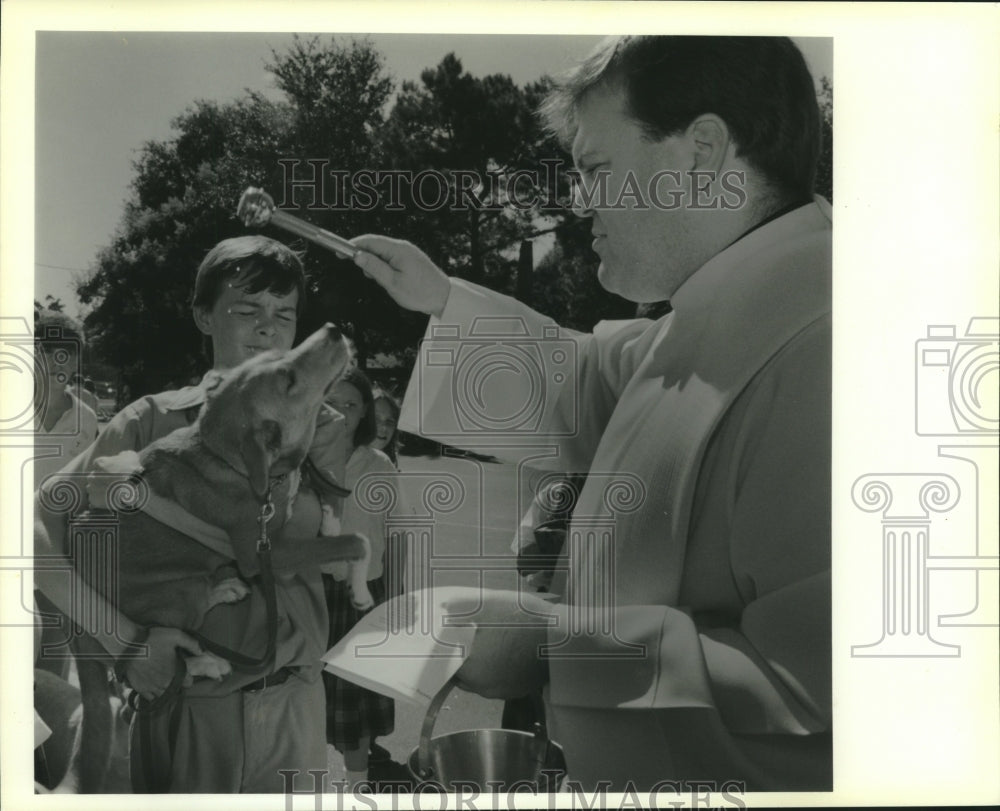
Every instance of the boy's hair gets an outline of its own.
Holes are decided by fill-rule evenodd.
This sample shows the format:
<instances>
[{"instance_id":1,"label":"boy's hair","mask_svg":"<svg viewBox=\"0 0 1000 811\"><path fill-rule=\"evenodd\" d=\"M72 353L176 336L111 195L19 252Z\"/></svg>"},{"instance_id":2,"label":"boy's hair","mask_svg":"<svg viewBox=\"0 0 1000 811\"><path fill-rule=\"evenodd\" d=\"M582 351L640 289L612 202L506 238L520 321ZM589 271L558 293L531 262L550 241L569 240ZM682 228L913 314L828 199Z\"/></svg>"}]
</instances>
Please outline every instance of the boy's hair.
<instances>
[{"instance_id":1,"label":"boy's hair","mask_svg":"<svg viewBox=\"0 0 1000 811\"><path fill-rule=\"evenodd\" d=\"M300 256L281 242L259 235L248 235L222 240L206 254L197 271L191 306L211 310L220 296L224 283L231 282L252 294L266 290L276 295L288 295L294 290L298 291L296 314L301 316L305 301L306 282L304 269ZM211 361L213 350L211 338L205 334L203 338L203 350Z\"/></svg>"},{"instance_id":2,"label":"boy's hair","mask_svg":"<svg viewBox=\"0 0 1000 811\"><path fill-rule=\"evenodd\" d=\"M238 286L246 288L250 294L265 290L284 297L296 289L299 294L297 306L299 316L304 305L305 275L301 257L281 242L259 235L247 235L223 240L211 249L200 264L195 281L192 306L210 310L218 300L224 282L232 281L238 276Z\"/></svg>"},{"instance_id":3,"label":"boy's hair","mask_svg":"<svg viewBox=\"0 0 1000 811\"><path fill-rule=\"evenodd\" d=\"M400 417L401 407L399 403L393 395L384 389L377 387L373 391L373 407L375 402L382 401L388 403L397 422L397 427L392 436L389 442L383 451L391 460L395 464L397 461L397 451L399 440L398 422ZM372 410L374 417L374 406ZM376 432L377 430L377 419L376 421Z\"/></svg>"},{"instance_id":4,"label":"boy's hair","mask_svg":"<svg viewBox=\"0 0 1000 811\"><path fill-rule=\"evenodd\" d=\"M711 112L727 123L739 155L761 174L778 197L789 202L811 198L820 148L820 118L814 83L801 53L789 38L780 37L627 36L606 39L554 89L540 110L550 129L568 145L575 138L577 109L586 94L597 86L620 84L625 93L627 113L653 141L682 132L697 116Z\"/></svg>"},{"instance_id":5,"label":"boy's hair","mask_svg":"<svg viewBox=\"0 0 1000 811\"><path fill-rule=\"evenodd\" d=\"M361 395L364 409L364 413L353 437L355 447L369 444L376 437L376 426L374 410L374 399L372 386L367 376L358 367L352 367L345 372L338 382L345 382L354 386Z\"/></svg>"}]
</instances>

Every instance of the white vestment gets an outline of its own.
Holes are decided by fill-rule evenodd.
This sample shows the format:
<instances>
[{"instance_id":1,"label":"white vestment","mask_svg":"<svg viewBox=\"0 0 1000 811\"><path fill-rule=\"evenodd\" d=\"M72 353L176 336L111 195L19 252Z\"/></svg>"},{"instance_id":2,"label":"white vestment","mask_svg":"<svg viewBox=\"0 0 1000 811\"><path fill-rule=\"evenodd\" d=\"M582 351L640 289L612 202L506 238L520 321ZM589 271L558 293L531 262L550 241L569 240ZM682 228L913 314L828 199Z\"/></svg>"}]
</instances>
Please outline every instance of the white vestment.
<instances>
[{"instance_id":1,"label":"white vestment","mask_svg":"<svg viewBox=\"0 0 1000 811\"><path fill-rule=\"evenodd\" d=\"M593 787L601 780L648 789L662 780L732 780L751 789L825 789L831 781L830 482L831 448L831 235L829 205L818 199L753 230L697 270L670 299L674 311L659 320L601 323L588 335L558 330L551 321L510 298L455 279L445 312L431 323L403 405L400 428L552 470L589 472L574 510L566 545L566 572L552 588L565 594L568 619L550 633L548 707L554 733L565 748L571 776ZM508 373L501 388L490 388L488 366L513 369L519 356L525 361L520 387Z\"/></svg>"}]
</instances>

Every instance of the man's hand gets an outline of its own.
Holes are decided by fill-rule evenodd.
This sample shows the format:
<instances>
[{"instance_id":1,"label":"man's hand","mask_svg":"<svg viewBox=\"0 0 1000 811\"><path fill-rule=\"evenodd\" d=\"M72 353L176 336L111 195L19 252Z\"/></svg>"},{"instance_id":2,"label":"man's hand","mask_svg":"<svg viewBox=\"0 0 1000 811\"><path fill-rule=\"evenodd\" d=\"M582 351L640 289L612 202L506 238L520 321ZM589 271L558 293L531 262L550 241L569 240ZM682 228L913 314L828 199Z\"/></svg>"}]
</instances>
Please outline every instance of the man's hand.
<instances>
[{"instance_id":1,"label":"man's hand","mask_svg":"<svg viewBox=\"0 0 1000 811\"><path fill-rule=\"evenodd\" d=\"M456 674L457 683L462 688L488 698L518 698L541 689L548 679L548 667L540 652L547 641L547 631L560 609L530 593L512 591L482 590L480 597L464 597L450 601L445 606L449 616L456 616L449 624L473 624L476 628L469 655Z\"/></svg>"},{"instance_id":2,"label":"man's hand","mask_svg":"<svg viewBox=\"0 0 1000 811\"><path fill-rule=\"evenodd\" d=\"M162 694L170 684L177 670L177 647L185 650L196 657L202 654L202 649L196 640L178 629L157 627L149 628L149 634L144 644L148 647L148 656L129 660L125 667L124 673L129 685L147 700L152 700Z\"/></svg>"},{"instance_id":3,"label":"man's hand","mask_svg":"<svg viewBox=\"0 0 1000 811\"><path fill-rule=\"evenodd\" d=\"M353 259L366 275L379 283L398 304L407 309L440 317L446 305L450 291L450 283L446 274L439 268L418 248L409 242L371 235L364 235L350 241L363 251Z\"/></svg>"}]
</instances>

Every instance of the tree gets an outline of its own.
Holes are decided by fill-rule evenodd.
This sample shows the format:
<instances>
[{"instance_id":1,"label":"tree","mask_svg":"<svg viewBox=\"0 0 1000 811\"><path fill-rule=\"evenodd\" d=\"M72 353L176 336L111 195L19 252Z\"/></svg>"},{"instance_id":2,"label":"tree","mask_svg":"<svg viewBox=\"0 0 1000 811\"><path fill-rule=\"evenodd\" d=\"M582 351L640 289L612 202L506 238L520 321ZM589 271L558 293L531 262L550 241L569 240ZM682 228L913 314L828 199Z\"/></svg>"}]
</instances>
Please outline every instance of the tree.
<instances>
[{"instance_id":1,"label":"tree","mask_svg":"<svg viewBox=\"0 0 1000 811\"><path fill-rule=\"evenodd\" d=\"M34 307L35 311L39 311L45 309L57 312L64 312L64 305L60 298L47 294L45 297L46 304L42 305L36 298L34 301Z\"/></svg>"},{"instance_id":2,"label":"tree","mask_svg":"<svg viewBox=\"0 0 1000 811\"><path fill-rule=\"evenodd\" d=\"M130 199L110 244L100 250L94 272L76 287L81 302L94 305L85 322L98 354L122 371L119 385L127 383L133 395L189 382L205 369L200 337L192 326L189 305L196 268L207 251L220 240L247 232L233 214L240 194L249 184L275 189L284 181L283 158L324 157L333 164L354 168L366 162L392 85L382 73L381 59L367 41L321 46L316 39L296 42L286 55L274 54L269 66L287 100L273 103L260 93L249 92L229 105L199 100L172 121L174 138L145 144L135 163ZM304 249L307 267L314 277L329 276L332 262L327 251ZM330 317L313 307L303 321L303 331ZM363 217L353 218L347 232L365 231ZM341 311L351 308L346 296Z\"/></svg>"},{"instance_id":3,"label":"tree","mask_svg":"<svg viewBox=\"0 0 1000 811\"><path fill-rule=\"evenodd\" d=\"M434 189L434 199L421 182L403 184L402 194L418 203L398 215L393 225L397 233L412 234L433 259L446 270L473 281L497 284L501 290L510 285L515 258L503 252L515 249L521 237L532 230L528 212L519 211L510 200L505 183L536 128L526 94L507 75L495 74L479 78L466 73L454 53L446 55L436 67L422 71L420 84L405 81L387 121L383 143L388 168L416 173L429 168L447 180L447 189ZM448 204L432 205L444 197Z\"/></svg>"},{"instance_id":4,"label":"tree","mask_svg":"<svg viewBox=\"0 0 1000 811\"><path fill-rule=\"evenodd\" d=\"M833 201L833 92L832 81L824 75L821 79L821 90L818 97L821 116L821 150L817 170L816 187L816 193L823 196L831 202Z\"/></svg>"},{"instance_id":5,"label":"tree","mask_svg":"<svg viewBox=\"0 0 1000 811\"><path fill-rule=\"evenodd\" d=\"M386 231L385 217L380 208L345 205L357 192L353 179L356 172L383 165L381 138L384 122L384 109L395 86L384 73L383 58L366 39L340 47L333 41L323 46L318 38L301 41L297 36L291 49L284 56L274 52L268 69L289 101L291 116L287 139L281 145L279 158L292 161L281 167L275 162L276 175L266 188L274 188L279 205L318 226L343 235ZM362 369L373 353L398 349L397 331L386 326L407 325L414 334L408 339L412 344L419 333L416 316L402 311L377 284L365 278L351 262L339 259L325 250L305 247L305 266L311 280L309 301L300 332L310 332L328 320L341 324L354 341ZM322 172L327 199L316 193L316 188L281 189L286 180L315 177ZM344 177L339 189L337 177Z\"/></svg>"}]
</instances>

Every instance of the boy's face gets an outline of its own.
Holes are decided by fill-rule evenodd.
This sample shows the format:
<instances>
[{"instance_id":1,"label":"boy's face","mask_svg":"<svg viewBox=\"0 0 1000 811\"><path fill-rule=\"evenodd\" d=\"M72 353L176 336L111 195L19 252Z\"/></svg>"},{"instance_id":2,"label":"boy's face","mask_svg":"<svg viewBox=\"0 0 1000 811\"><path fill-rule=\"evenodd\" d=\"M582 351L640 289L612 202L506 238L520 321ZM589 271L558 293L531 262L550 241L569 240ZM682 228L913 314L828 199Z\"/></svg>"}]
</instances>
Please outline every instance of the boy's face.
<instances>
[{"instance_id":1,"label":"boy's face","mask_svg":"<svg viewBox=\"0 0 1000 811\"><path fill-rule=\"evenodd\" d=\"M283 296L264 290L256 293L246 292L246 288L226 284L211 310L196 307L193 315L200 331L211 337L213 346L213 368L220 370L236 367L249 358L261 352L274 349L287 350L291 348L296 334L298 291L294 290Z\"/></svg>"}]
</instances>

